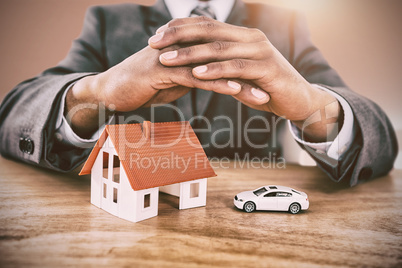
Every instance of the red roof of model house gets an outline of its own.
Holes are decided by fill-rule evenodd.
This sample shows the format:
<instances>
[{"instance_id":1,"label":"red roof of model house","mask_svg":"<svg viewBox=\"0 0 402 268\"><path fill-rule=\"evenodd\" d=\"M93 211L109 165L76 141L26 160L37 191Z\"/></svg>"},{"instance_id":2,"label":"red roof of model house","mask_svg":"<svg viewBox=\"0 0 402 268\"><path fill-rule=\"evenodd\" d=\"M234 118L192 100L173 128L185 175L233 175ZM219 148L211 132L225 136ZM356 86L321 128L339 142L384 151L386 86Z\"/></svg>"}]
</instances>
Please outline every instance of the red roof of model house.
<instances>
[{"instance_id":1,"label":"red roof of model house","mask_svg":"<svg viewBox=\"0 0 402 268\"><path fill-rule=\"evenodd\" d=\"M80 175L90 174L92 167L101 148L109 137L117 153L121 163L134 190L139 190L172 184L192 180L216 176L206 156L204 151L189 122L150 123L148 120L141 124L129 124L107 125L93 149L82 169Z\"/></svg>"}]
</instances>

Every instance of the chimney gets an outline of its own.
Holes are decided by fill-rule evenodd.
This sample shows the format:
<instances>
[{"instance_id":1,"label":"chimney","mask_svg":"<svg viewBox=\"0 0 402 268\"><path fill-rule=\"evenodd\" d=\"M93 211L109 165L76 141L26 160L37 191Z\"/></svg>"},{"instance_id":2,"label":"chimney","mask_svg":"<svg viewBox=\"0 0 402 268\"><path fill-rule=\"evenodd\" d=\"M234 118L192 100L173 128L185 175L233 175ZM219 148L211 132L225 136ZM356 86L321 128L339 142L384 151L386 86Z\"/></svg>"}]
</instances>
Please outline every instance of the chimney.
<instances>
[{"instance_id":1,"label":"chimney","mask_svg":"<svg viewBox=\"0 0 402 268\"><path fill-rule=\"evenodd\" d=\"M142 125L142 129L143 133L146 138L146 139L150 139L151 133L151 122L149 121L143 121Z\"/></svg>"}]
</instances>

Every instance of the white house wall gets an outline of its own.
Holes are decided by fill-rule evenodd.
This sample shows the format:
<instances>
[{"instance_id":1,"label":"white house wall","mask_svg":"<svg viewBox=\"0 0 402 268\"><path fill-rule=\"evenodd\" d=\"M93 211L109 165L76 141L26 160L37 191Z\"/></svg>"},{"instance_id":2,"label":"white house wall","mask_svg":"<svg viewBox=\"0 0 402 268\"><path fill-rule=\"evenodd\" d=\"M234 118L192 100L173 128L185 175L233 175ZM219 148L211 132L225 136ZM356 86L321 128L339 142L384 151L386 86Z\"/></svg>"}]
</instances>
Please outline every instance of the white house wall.
<instances>
[{"instance_id":1,"label":"white house wall","mask_svg":"<svg viewBox=\"0 0 402 268\"><path fill-rule=\"evenodd\" d=\"M119 206L119 217L120 217L127 220L135 222L136 207L135 204L136 200L136 196L134 191L132 188L125 172L122 165L120 167L120 189L118 198Z\"/></svg>"},{"instance_id":2,"label":"white house wall","mask_svg":"<svg viewBox=\"0 0 402 268\"><path fill-rule=\"evenodd\" d=\"M158 215L158 195L159 191L158 187L154 188L137 191L134 191L132 188L125 172L122 165L120 167L120 189L118 198L119 210L119 217L129 221L136 222L147 219ZM150 194L150 207L144 209L144 195Z\"/></svg>"},{"instance_id":3,"label":"white house wall","mask_svg":"<svg viewBox=\"0 0 402 268\"><path fill-rule=\"evenodd\" d=\"M205 177L204 179L194 180L180 183L180 192L179 209L184 209L198 207L207 205L206 204L207 184L207 180ZM199 183L199 188L198 197L194 197L192 198L190 197L191 189L191 187L190 189L192 183Z\"/></svg>"},{"instance_id":4,"label":"white house wall","mask_svg":"<svg viewBox=\"0 0 402 268\"><path fill-rule=\"evenodd\" d=\"M99 156L103 155L99 153L97 156L93 166L92 165L91 174L91 203L96 206L100 208L101 206L102 188L102 163L102 157Z\"/></svg>"},{"instance_id":5,"label":"white house wall","mask_svg":"<svg viewBox=\"0 0 402 268\"><path fill-rule=\"evenodd\" d=\"M135 222L141 221L158 215L159 190L159 189L160 188L156 187L154 188L146 189L138 191L134 191L136 198L136 202L132 204L136 207L135 216ZM150 194L150 206L146 208L144 208L144 197L146 194Z\"/></svg>"}]
</instances>

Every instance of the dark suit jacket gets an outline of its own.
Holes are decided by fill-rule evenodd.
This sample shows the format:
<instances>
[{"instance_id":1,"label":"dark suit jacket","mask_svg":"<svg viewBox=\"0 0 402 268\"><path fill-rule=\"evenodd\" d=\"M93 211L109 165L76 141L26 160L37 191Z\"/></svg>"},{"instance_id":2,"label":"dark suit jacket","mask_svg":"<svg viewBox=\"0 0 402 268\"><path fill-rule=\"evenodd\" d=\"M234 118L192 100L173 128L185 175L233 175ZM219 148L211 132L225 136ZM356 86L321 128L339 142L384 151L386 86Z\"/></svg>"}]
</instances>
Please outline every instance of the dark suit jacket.
<instances>
[{"instance_id":1,"label":"dark suit jacket","mask_svg":"<svg viewBox=\"0 0 402 268\"><path fill-rule=\"evenodd\" d=\"M94 7L88 10L81 35L74 43L66 58L57 66L32 79L25 81L12 90L4 100L0 109L0 150L3 155L37 165L61 171L69 171L81 164L89 153L89 149L76 148L58 143L54 137L55 131L55 122L60 105L61 97L68 85L85 76L104 71L117 64L146 46L148 38L154 34L157 28L171 20L170 16L163 1L159 0L154 6L150 7L128 4ZM351 184L385 174L391 169L398 150L395 135L387 116L376 104L348 89L336 73L327 63L310 39L306 23L301 15L295 12L259 4L246 4L237 0L227 22L232 24L257 28L263 31L274 45L295 68L311 83L321 84L345 98L352 108L357 128L357 134L350 149L337 162L308 150L320 167L334 180L349 179ZM237 119L235 128L244 126L247 119L254 115L270 118L269 114L251 109L240 104L231 97L199 91L192 93L197 95L197 106L192 108L189 94L174 102L184 113L187 120L194 115L204 115L212 121L212 131L223 129L231 126L221 116ZM270 151L280 152L280 147L271 146L262 150L255 150L249 146L243 146L243 144L229 144L223 149L210 146L205 148L208 155L213 156L227 155L232 157L236 154L243 155L251 153L260 157ZM211 138L211 133L200 135L201 143L206 145L213 137L220 146L228 140L227 134L222 131ZM160 121L178 120L177 115L161 107L153 120ZM259 133L250 133L253 144L273 144L272 136ZM265 123L261 120L253 120L253 128L265 128ZM149 119L149 111L142 109L133 113ZM242 143L244 137L240 136L233 139Z\"/></svg>"}]
</instances>

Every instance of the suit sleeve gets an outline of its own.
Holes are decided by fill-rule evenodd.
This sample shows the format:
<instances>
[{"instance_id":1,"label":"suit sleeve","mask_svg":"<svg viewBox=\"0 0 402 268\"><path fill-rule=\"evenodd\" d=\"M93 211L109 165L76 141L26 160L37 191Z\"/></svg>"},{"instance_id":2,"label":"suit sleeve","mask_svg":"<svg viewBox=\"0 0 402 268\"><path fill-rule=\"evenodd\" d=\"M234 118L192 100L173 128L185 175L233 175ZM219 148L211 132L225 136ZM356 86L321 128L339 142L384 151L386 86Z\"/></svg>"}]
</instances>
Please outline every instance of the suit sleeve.
<instances>
[{"instance_id":1,"label":"suit sleeve","mask_svg":"<svg viewBox=\"0 0 402 268\"><path fill-rule=\"evenodd\" d=\"M320 52L313 44L310 39L307 24L303 16L295 12L291 21L290 42L290 62L299 72L305 79L311 83L319 84L335 92L344 98L350 106L353 112L355 122L356 134L349 149L343 154L339 160L334 160L309 148L305 147L300 144L316 161L320 168L323 169L334 181L348 180L352 186L360 182L376 177L387 174L392 168L398 152L398 147L395 133L389 119L381 108L372 101L349 89L334 70L328 64Z\"/></svg>"},{"instance_id":2,"label":"suit sleeve","mask_svg":"<svg viewBox=\"0 0 402 268\"><path fill-rule=\"evenodd\" d=\"M102 10L96 7L89 9L86 15L82 32L79 38L75 40L66 58L55 67L47 70L41 74L18 85L7 95L0 107L0 151L3 156L29 163L61 171L68 171L77 167L88 154L88 149L64 146L58 143L54 138L56 120L60 105L61 98L64 92L70 84L86 76L95 74L106 69L101 30L102 18Z\"/></svg>"}]
</instances>

